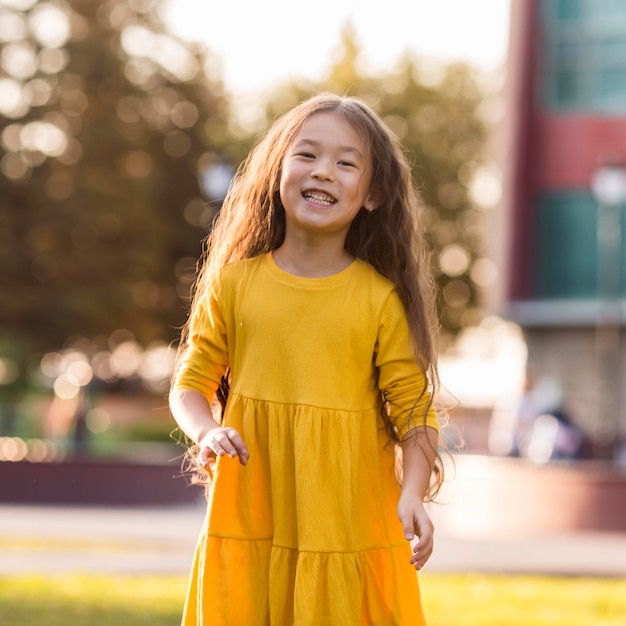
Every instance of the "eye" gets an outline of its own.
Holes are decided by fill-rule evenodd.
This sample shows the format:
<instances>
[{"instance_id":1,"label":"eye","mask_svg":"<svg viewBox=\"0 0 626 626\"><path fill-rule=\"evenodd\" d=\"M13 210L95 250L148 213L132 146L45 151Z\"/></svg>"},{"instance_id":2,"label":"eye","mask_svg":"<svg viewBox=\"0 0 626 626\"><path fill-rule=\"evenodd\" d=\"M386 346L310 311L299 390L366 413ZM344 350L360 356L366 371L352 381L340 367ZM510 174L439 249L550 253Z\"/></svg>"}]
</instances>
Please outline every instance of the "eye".
<instances>
[{"instance_id":1,"label":"eye","mask_svg":"<svg viewBox=\"0 0 626 626\"><path fill-rule=\"evenodd\" d=\"M311 159L315 158L315 155L309 152L299 152L295 154L297 155L296 156L302 157L307 159Z\"/></svg>"},{"instance_id":2,"label":"eye","mask_svg":"<svg viewBox=\"0 0 626 626\"><path fill-rule=\"evenodd\" d=\"M340 165L348 167L356 167L356 164L350 161L342 160L337 163Z\"/></svg>"}]
</instances>

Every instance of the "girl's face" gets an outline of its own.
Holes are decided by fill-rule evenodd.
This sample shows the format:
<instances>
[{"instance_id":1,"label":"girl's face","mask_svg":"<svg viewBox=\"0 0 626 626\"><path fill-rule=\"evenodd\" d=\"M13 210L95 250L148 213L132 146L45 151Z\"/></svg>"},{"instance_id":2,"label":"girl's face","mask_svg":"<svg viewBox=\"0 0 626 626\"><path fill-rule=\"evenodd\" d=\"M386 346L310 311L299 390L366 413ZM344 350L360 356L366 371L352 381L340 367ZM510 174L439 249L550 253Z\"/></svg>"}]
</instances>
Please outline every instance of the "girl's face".
<instances>
[{"instance_id":1,"label":"girl's face","mask_svg":"<svg viewBox=\"0 0 626 626\"><path fill-rule=\"evenodd\" d=\"M337 112L320 112L309 117L286 151L282 166L280 185L280 197L285 210L287 236L299 230L300 234L317 235L346 235L353 220L362 207L371 210L375 208L369 194L371 175L370 156L368 147L351 126Z\"/></svg>"}]
</instances>

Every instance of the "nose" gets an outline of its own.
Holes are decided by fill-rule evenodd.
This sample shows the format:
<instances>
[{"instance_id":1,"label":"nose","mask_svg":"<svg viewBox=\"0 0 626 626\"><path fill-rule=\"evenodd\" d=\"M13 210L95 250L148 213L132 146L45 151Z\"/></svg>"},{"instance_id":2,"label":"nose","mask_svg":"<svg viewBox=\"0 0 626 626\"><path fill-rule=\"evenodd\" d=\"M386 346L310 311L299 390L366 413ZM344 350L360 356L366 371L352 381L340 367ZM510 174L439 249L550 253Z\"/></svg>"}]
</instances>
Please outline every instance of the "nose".
<instances>
[{"instance_id":1,"label":"nose","mask_svg":"<svg viewBox=\"0 0 626 626\"><path fill-rule=\"evenodd\" d=\"M329 159L323 158L319 158L315 161L315 165L311 172L312 177L318 180L334 180L334 172L333 165Z\"/></svg>"}]
</instances>

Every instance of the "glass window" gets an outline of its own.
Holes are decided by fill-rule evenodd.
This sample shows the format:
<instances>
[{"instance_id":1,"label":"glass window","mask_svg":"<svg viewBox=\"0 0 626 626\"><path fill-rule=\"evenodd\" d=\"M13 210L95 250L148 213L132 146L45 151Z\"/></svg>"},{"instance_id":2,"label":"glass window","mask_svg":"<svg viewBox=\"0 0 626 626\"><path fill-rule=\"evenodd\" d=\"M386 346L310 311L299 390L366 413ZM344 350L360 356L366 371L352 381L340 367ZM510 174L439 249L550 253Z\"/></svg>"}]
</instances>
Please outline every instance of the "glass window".
<instances>
[{"instance_id":1,"label":"glass window","mask_svg":"<svg viewBox=\"0 0 626 626\"><path fill-rule=\"evenodd\" d=\"M559 19L563 20L564 19L578 18L580 14L580 8L581 3L580 0L557 0L556 13Z\"/></svg>"},{"instance_id":2,"label":"glass window","mask_svg":"<svg viewBox=\"0 0 626 626\"><path fill-rule=\"evenodd\" d=\"M626 232L626 204L617 210L611 208L611 214L600 213L597 203L590 190L547 191L537 199L534 244L534 294L536 299L589 299L626 297L626 238L621 235ZM599 235L603 230L599 223L601 214L604 221L610 214L614 229L608 232L614 236ZM604 237L602 245L598 245L599 237Z\"/></svg>"},{"instance_id":3,"label":"glass window","mask_svg":"<svg viewBox=\"0 0 626 626\"><path fill-rule=\"evenodd\" d=\"M540 196L536 205L535 260L535 296L540 299L561 298L595 298L597 294L597 210L595 202L590 192L585 189L544 193Z\"/></svg>"},{"instance_id":4,"label":"glass window","mask_svg":"<svg viewBox=\"0 0 626 626\"><path fill-rule=\"evenodd\" d=\"M581 89L579 83L581 77L580 74L572 70L564 70L557 72L555 77L556 81L555 87L556 91L554 95L556 101L561 105L574 105L577 103Z\"/></svg>"},{"instance_id":5,"label":"glass window","mask_svg":"<svg viewBox=\"0 0 626 626\"><path fill-rule=\"evenodd\" d=\"M546 107L560 111L616 114L626 110L626 0L543 0L541 13L543 38L542 101Z\"/></svg>"},{"instance_id":6,"label":"glass window","mask_svg":"<svg viewBox=\"0 0 626 626\"><path fill-rule=\"evenodd\" d=\"M599 89L600 95L605 102L608 109L612 104L618 107L626 102L626 70L608 68L601 71L598 76L599 84ZM626 113L626 109L622 106L621 113Z\"/></svg>"}]
</instances>

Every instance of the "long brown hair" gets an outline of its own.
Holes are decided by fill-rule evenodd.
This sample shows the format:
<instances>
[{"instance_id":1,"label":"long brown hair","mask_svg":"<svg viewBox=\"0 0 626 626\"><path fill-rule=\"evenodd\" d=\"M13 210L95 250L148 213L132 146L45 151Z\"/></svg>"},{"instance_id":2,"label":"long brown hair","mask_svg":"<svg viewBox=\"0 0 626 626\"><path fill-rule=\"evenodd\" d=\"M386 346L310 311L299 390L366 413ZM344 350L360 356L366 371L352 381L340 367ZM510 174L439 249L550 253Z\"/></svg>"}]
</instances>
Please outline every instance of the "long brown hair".
<instances>
[{"instance_id":1,"label":"long brown hair","mask_svg":"<svg viewBox=\"0 0 626 626\"><path fill-rule=\"evenodd\" d=\"M276 121L237 171L212 230L206 241L193 294L192 309L205 292L216 290L218 274L227 263L253 257L277 249L283 242L285 234L285 214L279 191L282 162L287 149L308 118L317 113L336 112L362 137L370 152L371 178L370 194L378 208L372 211L361 210L353 221L347 235L345 247L350 254L365 261L394 283L404 306L413 340L416 359L424 374L425 386L423 392L435 397L439 387L434 339L436 331L436 317L434 311L434 290L418 218L420 205L408 162L397 139L372 110L359 99L324 93L306 100ZM434 497L443 481L443 462L437 452L430 495ZM398 440L387 414L387 405L383 398L383 417L391 439ZM183 351L188 327L184 327L179 350ZM227 384L223 384L219 393L227 393Z\"/></svg>"}]
</instances>

